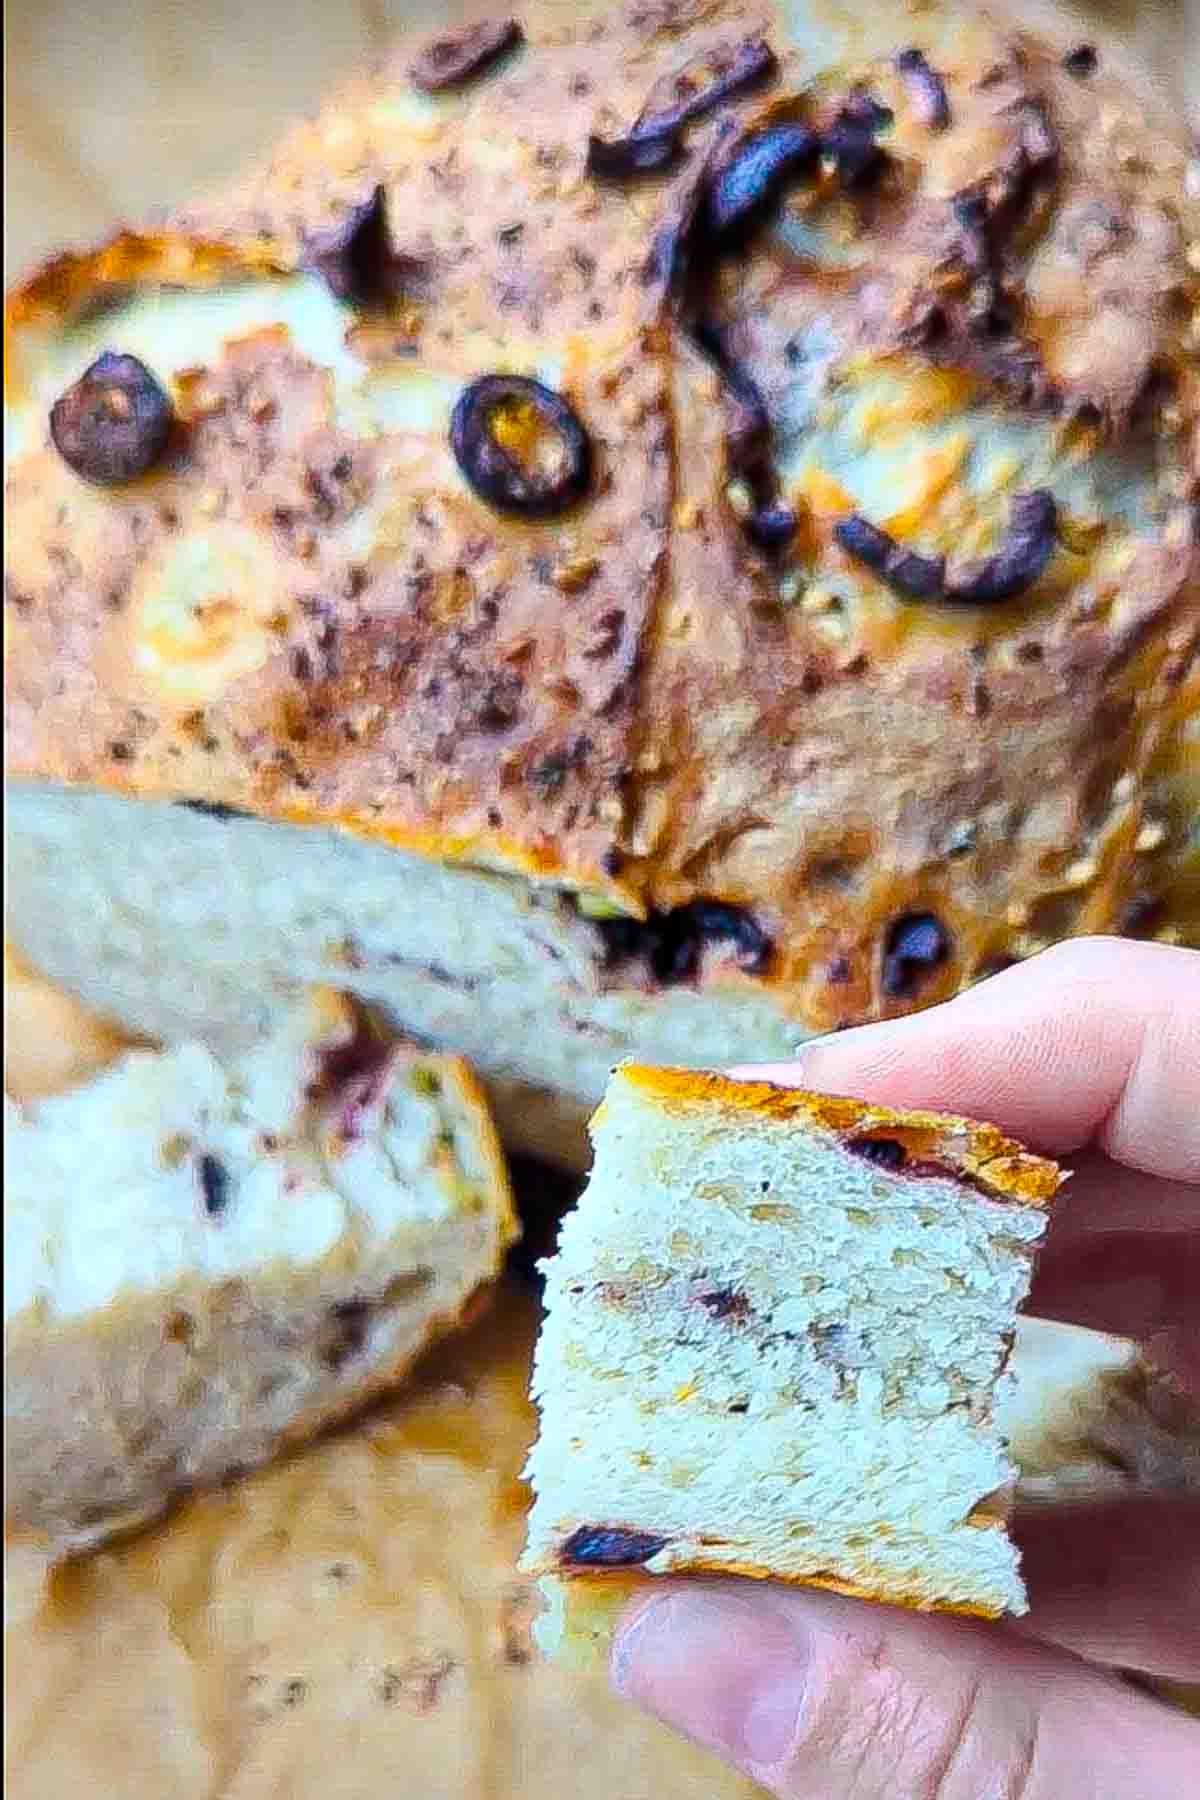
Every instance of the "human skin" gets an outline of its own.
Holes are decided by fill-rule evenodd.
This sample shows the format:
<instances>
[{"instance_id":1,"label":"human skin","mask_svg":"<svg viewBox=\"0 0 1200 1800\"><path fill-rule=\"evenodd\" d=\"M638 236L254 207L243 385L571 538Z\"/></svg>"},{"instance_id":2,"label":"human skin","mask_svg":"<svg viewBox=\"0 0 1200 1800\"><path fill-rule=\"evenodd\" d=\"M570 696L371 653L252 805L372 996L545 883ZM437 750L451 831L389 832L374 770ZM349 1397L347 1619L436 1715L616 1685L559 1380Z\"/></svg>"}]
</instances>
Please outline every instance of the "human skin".
<instances>
[{"instance_id":1,"label":"human skin","mask_svg":"<svg viewBox=\"0 0 1200 1800\"><path fill-rule=\"evenodd\" d=\"M1200 1791L1200 1724L1118 1677L1117 1668L1200 1682L1200 1503L1181 1499L1105 1505L1015 1520L1032 1606L1023 1619L996 1625L926 1616L813 1591L730 1580L667 1583L626 1616L613 1647L612 1676L619 1692L743 1770L782 1800L1162 1800ZM1200 1389L1200 952L1098 937L1063 944L928 1012L819 1040L795 1063L736 1072L900 1106L931 1106L991 1120L1074 1170L1056 1206L1029 1311L1138 1336L1189 1385Z\"/></svg>"}]
</instances>

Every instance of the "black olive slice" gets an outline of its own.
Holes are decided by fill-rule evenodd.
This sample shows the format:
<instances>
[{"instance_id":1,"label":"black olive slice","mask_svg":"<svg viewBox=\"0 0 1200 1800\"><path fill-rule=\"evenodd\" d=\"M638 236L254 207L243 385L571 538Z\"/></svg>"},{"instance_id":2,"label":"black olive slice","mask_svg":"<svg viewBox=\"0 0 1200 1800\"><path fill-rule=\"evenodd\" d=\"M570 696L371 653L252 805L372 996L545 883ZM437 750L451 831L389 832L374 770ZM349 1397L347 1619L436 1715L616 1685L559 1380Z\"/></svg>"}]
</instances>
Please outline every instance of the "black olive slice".
<instances>
[{"instance_id":1,"label":"black olive slice","mask_svg":"<svg viewBox=\"0 0 1200 1800\"><path fill-rule=\"evenodd\" d=\"M760 220L794 175L814 168L822 148L816 134L803 125L783 124L749 134L740 143L710 184L705 206L704 229L712 241L728 240L735 234L740 237Z\"/></svg>"},{"instance_id":2,"label":"black olive slice","mask_svg":"<svg viewBox=\"0 0 1200 1800\"><path fill-rule=\"evenodd\" d=\"M50 435L56 450L77 475L93 485L114 486L129 482L146 473L162 457L175 415L170 398L144 364L133 355L105 352L55 402L49 414Z\"/></svg>"},{"instance_id":3,"label":"black olive slice","mask_svg":"<svg viewBox=\"0 0 1200 1800\"><path fill-rule=\"evenodd\" d=\"M966 605L987 605L1011 599L1027 591L1037 582L1050 560L1056 542L1057 508L1053 496L1046 490L1035 490L1014 496L1006 541L995 555L972 563L947 577L944 598L950 603Z\"/></svg>"},{"instance_id":4,"label":"black olive slice","mask_svg":"<svg viewBox=\"0 0 1200 1800\"><path fill-rule=\"evenodd\" d=\"M884 946L882 982L884 994L894 998L908 998L914 994L927 976L947 960L951 947L949 935L939 919L933 913L912 913L901 916L890 928Z\"/></svg>"},{"instance_id":5,"label":"black olive slice","mask_svg":"<svg viewBox=\"0 0 1200 1800\"><path fill-rule=\"evenodd\" d=\"M951 115L944 79L930 64L919 49L911 48L900 53L896 59L896 67L904 80L921 121L932 130L940 131L949 127Z\"/></svg>"},{"instance_id":6,"label":"black olive slice","mask_svg":"<svg viewBox=\"0 0 1200 1800\"><path fill-rule=\"evenodd\" d=\"M399 255L393 248L387 218L384 186L380 183L366 200L354 207L329 231L311 236L305 246L302 266L320 275L336 299L360 306L384 306L400 294L404 273L419 273L422 265L414 258Z\"/></svg>"},{"instance_id":7,"label":"black olive slice","mask_svg":"<svg viewBox=\"0 0 1200 1800\"><path fill-rule=\"evenodd\" d=\"M580 1526L560 1546L560 1560L565 1565L604 1567L614 1568L644 1564L666 1547L669 1539L663 1536L616 1527Z\"/></svg>"},{"instance_id":8,"label":"black olive slice","mask_svg":"<svg viewBox=\"0 0 1200 1800\"><path fill-rule=\"evenodd\" d=\"M645 962L654 978L665 986L693 979L699 969L702 951L707 944L725 941L733 946L738 964L746 973L762 973L769 965L773 951L772 939L752 915L737 905L712 900L698 900L667 911L654 910L646 920L624 918L596 921L609 965L636 958Z\"/></svg>"},{"instance_id":9,"label":"black olive slice","mask_svg":"<svg viewBox=\"0 0 1200 1800\"><path fill-rule=\"evenodd\" d=\"M432 93L463 85L523 39L522 28L515 18L485 20L437 38L428 43L410 67L409 74L415 86L422 92Z\"/></svg>"},{"instance_id":10,"label":"black olive slice","mask_svg":"<svg viewBox=\"0 0 1200 1800\"><path fill-rule=\"evenodd\" d=\"M846 1148L853 1154L872 1164L885 1170L894 1172L904 1168L907 1161L907 1153L904 1145L894 1138L865 1136L848 1141Z\"/></svg>"},{"instance_id":11,"label":"black olive slice","mask_svg":"<svg viewBox=\"0 0 1200 1800\"><path fill-rule=\"evenodd\" d=\"M622 179L659 170L671 164L680 149L679 135L685 125L732 97L768 79L775 71L777 61L769 45L761 39L747 39L713 80L686 93L673 106L644 111L626 135L609 141L592 135L588 144L587 173L602 179ZM686 68L673 79L677 88L685 89L690 86Z\"/></svg>"},{"instance_id":12,"label":"black olive slice","mask_svg":"<svg viewBox=\"0 0 1200 1800\"><path fill-rule=\"evenodd\" d=\"M944 557L926 557L906 549L887 533L858 514L853 514L834 525L834 538L846 552L874 572L894 592L903 598L913 600L938 599L942 597L945 572Z\"/></svg>"},{"instance_id":13,"label":"black olive slice","mask_svg":"<svg viewBox=\"0 0 1200 1800\"><path fill-rule=\"evenodd\" d=\"M855 513L834 526L835 539L847 553L873 570L898 596L915 600L936 600L955 605L986 605L1002 602L1026 592L1039 579L1052 555L1056 539L1057 506L1048 490L1035 490L1013 497L1007 541L993 556L966 565L957 572L948 572L943 558L928 558L904 549L887 533Z\"/></svg>"},{"instance_id":14,"label":"black olive slice","mask_svg":"<svg viewBox=\"0 0 1200 1800\"><path fill-rule=\"evenodd\" d=\"M531 517L559 514L578 501L587 489L591 471L590 443L584 427L568 403L548 387L531 378L514 375L486 375L463 389L451 417L450 443L458 465L474 492L498 511ZM496 426L507 416L518 433L540 450L547 437L555 442L552 468L539 467L539 460L527 461L499 439Z\"/></svg>"}]
</instances>

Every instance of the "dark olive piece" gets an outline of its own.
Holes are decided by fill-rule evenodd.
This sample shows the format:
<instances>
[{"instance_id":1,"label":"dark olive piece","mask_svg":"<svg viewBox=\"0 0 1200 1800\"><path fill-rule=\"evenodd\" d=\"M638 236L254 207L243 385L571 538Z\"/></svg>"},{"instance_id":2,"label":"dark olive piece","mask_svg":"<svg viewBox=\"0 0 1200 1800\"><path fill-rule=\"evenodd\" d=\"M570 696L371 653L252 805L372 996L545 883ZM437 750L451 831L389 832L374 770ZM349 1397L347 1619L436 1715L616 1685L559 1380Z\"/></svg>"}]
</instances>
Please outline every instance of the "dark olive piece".
<instances>
[{"instance_id":1,"label":"dark olive piece","mask_svg":"<svg viewBox=\"0 0 1200 1800\"><path fill-rule=\"evenodd\" d=\"M797 528L798 520L795 511L783 503L776 502L759 507L750 513L744 523L745 535L760 549L768 554L780 551L791 541Z\"/></svg>"},{"instance_id":2,"label":"dark olive piece","mask_svg":"<svg viewBox=\"0 0 1200 1800\"><path fill-rule=\"evenodd\" d=\"M667 132L676 133L687 123L711 111L726 100L766 81L776 71L777 63L771 47L763 39L749 39L742 43L726 68L710 83L685 96L674 106L641 114L633 128L633 135L655 137Z\"/></svg>"},{"instance_id":3,"label":"dark olive piece","mask_svg":"<svg viewBox=\"0 0 1200 1800\"><path fill-rule=\"evenodd\" d=\"M462 473L475 492L498 511L529 517L551 516L566 510L581 498L590 484L591 452L586 430L566 400L535 379L514 375L487 375L464 388L451 417L450 443ZM494 424L499 413L528 408L540 426L559 441L559 468L552 473L523 464L495 435Z\"/></svg>"},{"instance_id":4,"label":"dark olive piece","mask_svg":"<svg viewBox=\"0 0 1200 1800\"><path fill-rule=\"evenodd\" d=\"M908 998L914 994L927 976L947 960L951 947L948 933L936 915L929 913L912 913L901 916L890 928L884 945L882 983L884 993L893 998Z\"/></svg>"},{"instance_id":5,"label":"dark olive piece","mask_svg":"<svg viewBox=\"0 0 1200 1800\"><path fill-rule=\"evenodd\" d=\"M580 1526L560 1546L560 1561L565 1565L604 1567L614 1568L644 1564L666 1547L669 1538L644 1532L613 1527Z\"/></svg>"},{"instance_id":6,"label":"dark olive piece","mask_svg":"<svg viewBox=\"0 0 1200 1800\"><path fill-rule=\"evenodd\" d=\"M170 398L144 364L134 356L105 351L54 404L49 415L50 438L61 457L84 481L101 486L121 485L146 473L163 455L175 416Z\"/></svg>"},{"instance_id":7,"label":"dark olive piece","mask_svg":"<svg viewBox=\"0 0 1200 1800\"><path fill-rule=\"evenodd\" d=\"M893 115L889 109L865 94L855 94L839 111L833 123L822 135L822 153L834 163L839 180L844 187L853 188L865 186L880 174L886 154L876 140L878 132L893 122Z\"/></svg>"},{"instance_id":8,"label":"dark olive piece","mask_svg":"<svg viewBox=\"0 0 1200 1800\"><path fill-rule=\"evenodd\" d=\"M784 124L746 135L712 181L706 199L703 227L706 234L714 242L743 236L779 198L784 187L794 175L813 169L820 154L820 140L805 126Z\"/></svg>"},{"instance_id":9,"label":"dark olive piece","mask_svg":"<svg viewBox=\"0 0 1200 1800\"><path fill-rule=\"evenodd\" d=\"M926 557L905 549L888 534L857 513L835 524L834 535L839 545L850 555L873 571L894 592L903 598L913 600L941 599L945 572L945 560L940 557Z\"/></svg>"},{"instance_id":10,"label":"dark olive piece","mask_svg":"<svg viewBox=\"0 0 1200 1800\"><path fill-rule=\"evenodd\" d=\"M626 135L612 140L589 136L586 172L600 179L620 180L664 169L674 160L680 148L679 136L684 126L735 95L761 83L773 74L777 63L773 52L763 39L751 39L742 44L724 72L671 107L643 113Z\"/></svg>"},{"instance_id":11,"label":"dark olive piece","mask_svg":"<svg viewBox=\"0 0 1200 1800\"><path fill-rule=\"evenodd\" d=\"M482 71L523 38L521 25L513 17L497 20L485 20L432 40L423 50L408 71L414 84L421 92L432 93L461 85Z\"/></svg>"},{"instance_id":12,"label":"dark olive piece","mask_svg":"<svg viewBox=\"0 0 1200 1800\"><path fill-rule=\"evenodd\" d=\"M904 1146L896 1139L885 1137L862 1137L848 1141L847 1148L850 1152L868 1162L885 1170L895 1172L903 1168L907 1160L907 1153Z\"/></svg>"},{"instance_id":13,"label":"dark olive piece","mask_svg":"<svg viewBox=\"0 0 1200 1800\"><path fill-rule=\"evenodd\" d=\"M897 69L903 77L919 117L931 130L940 131L949 127L951 115L944 79L930 64L919 49L911 48L900 53L896 60Z\"/></svg>"},{"instance_id":14,"label":"dark olive piece","mask_svg":"<svg viewBox=\"0 0 1200 1800\"><path fill-rule=\"evenodd\" d=\"M212 1155L207 1153L201 1156L198 1167L199 1180L205 1212L210 1217L216 1217L225 1210L229 1199L230 1177L225 1165Z\"/></svg>"},{"instance_id":15,"label":"dark olive piece","mask_svg":"<svg viewBox=\"0 0 1200 1800\"><path fill-rule=\"evenodd\" d=\"M622 138L606 140L594 135L589 136L585 172L597 180L622 181L644 174L658 173L676 160L680 149L679 137L672 131L658 136L633 134Z\"/></svg>"},{"instance_id":16,"label":"dark olive piece","mask_svg":"<svg viewBox=\"0 0 1200 1800\"><path fill-rule=\"evenodd\" d=\"M636 959L644 962L655 979L665 986L693 979L699 970L702 950L707 943L726 942L733 945L739 966L748 973L761 973L768 967L774 947L769 936L746 910L718 901L700 900L666 911L653 910L645 921L627 918L598 921L597 927L609 965Z\"/></svg>"},{"instance_id":17,"label":"dark olive piece","mask_svg":"<svg viewBox=\"0 0 1200 1800\"><path fill-rule=\"evenodd\" d=\"M207 801L199 799L181 799L175 804L198 814L222 821L227 821L239 818L250 818L252 815L242 809L224 803Z\"/></svg>"},{"instance_id":18,"label":"dark olive piece","mask_svg":"<svg viewBox=\"0 0 1200 1800\"><path fill-rule=\"evenodd\" d=\"M1046 490L1035 490L1014 496L1007 539L997 554L970 564L946 579L944 598L952 604L984 605L1002 602L1024 593L1037 582L1050 560L1056 542L1057 508L1053 496Z\"/></svg>"},{"instance_id":19,"label":"dark olive piece","mask_svg":"<svg viewBox=\"0 0 1200 1800\"><path fill-rule=\"evenodd\" d=\"M1077 79L1086 79L1095 73L1099 63L1098 53L1094 46L1086 42L1071 49L1062 59L1062 66L1071 75Z\"/></svg>"},{"instance_id":20,"label":"dark olive piece","mask_svg":"<svg viewBox=\"0 0 1200 1800\"><path fill-rule=\"evenodd\" d=\"M302 266L320 275L336 299L359 306L382 306L395 299L401 291L403 273L419 271L420 265L415 259L395 253L388 225L384 186L379 183L365 201L349 210L331 230L311 237L305 244Z\"/></svg>"}]
</instances>

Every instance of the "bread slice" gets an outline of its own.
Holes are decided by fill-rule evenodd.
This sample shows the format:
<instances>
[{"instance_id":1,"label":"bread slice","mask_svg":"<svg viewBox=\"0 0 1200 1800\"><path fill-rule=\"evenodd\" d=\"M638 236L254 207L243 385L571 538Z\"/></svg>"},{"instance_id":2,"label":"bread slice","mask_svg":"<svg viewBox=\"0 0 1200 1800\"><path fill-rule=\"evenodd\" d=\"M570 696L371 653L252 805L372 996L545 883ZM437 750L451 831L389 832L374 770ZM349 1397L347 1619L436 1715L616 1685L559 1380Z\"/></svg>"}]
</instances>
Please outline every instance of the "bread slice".
<instances>
[{"instance_id":1,"label":"bread slice","mask_svg":"<svg viewBox=\"0 0 1200 1800\"><path fill-rule=\"evenodd\" d=\"M516 1231L507 1178L489 1115L468 1069L453 1058L426 1056L395 1040L357 1004L326 990L310 997L268 1041L229 1067L194 1043L163 1053L133 1052L95 1081L25 1110L8 1101L5 1321L6 1522L10 1530L32 1533L56 1553L82 1550L165 1509L174 1494L268 1459L397 1381L425 1345L459 1319L475 1291L494 1276Z\"/></svg>"},{"instance_id":2,"label":"bread slice","mask_svg":"<svg viewBox=\"0 0 1200 1800\"><path fill-rule=\"evenodd\" d=\"M1006 1493L1015 1476L997 1419L1017 1317L1061 1172L985 1124L691 1073L627 1066L615 1074L594 1125L594 1176L546 1268L548 1317L536 1351L534 1387L542 1428L526 1469L536 1491L525 1566L583 1584L580 1608L610 1608L632 1574L713 1570L802 1582L914 1607L996 1615L1026 1608L1016 1549L1005 1532Z\"/></svg>"}]
</instances>

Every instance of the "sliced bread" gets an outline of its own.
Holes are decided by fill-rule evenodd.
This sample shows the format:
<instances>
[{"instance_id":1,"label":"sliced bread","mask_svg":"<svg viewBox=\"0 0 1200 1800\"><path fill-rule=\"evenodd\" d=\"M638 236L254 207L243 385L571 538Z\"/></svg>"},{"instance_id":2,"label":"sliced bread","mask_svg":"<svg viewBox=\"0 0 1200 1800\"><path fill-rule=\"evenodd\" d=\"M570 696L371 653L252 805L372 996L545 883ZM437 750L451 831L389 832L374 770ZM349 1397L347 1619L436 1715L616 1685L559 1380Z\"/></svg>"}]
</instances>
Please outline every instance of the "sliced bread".
<instances>
[{"instance_id":1,"label":"sliced bread","mask_svg":"<svg viewBox=\"0 0 1200 1800\"><path fill-rule=\"evenodd\" d=\"M890 1602L988 1615L1025 1610L1017 1553L1005 1530L1006 1499L1015 1475L997 1416L1018 1315L1061 1172L986 1125L694 1073L627 1066L615 1075L594 1125L594 1176L546 1268L548 1315L534 1362L542 1429L526 1470L536 1490L525 1566L582 1584L581 1608L610 1606L631 1575L706 1570L805 1582Z\"/></svg>"},{"instance_id":2,"label":"sliced bread","mask_svg":"<svg viewBox=\"0 0 1200 1800\"><path fill-rule=\"evenodd\" d=\"M194 1043L163 1053L134 1051L93 1082L25 1109L8 1101L5 1308L6 1521L10 1531L32 1534L56 1553L82 1550L163 1510L176 1493L264 1461L397 1381L425 1345L457 1320L480 1285L495 1276L515 1226L507 1178L489 1115L469 1070L456 1059L419 1053L398 1041L358 1004L322 990L294 1012L272 1038L228 1067Z\"/></svg>"}]
</instances>

